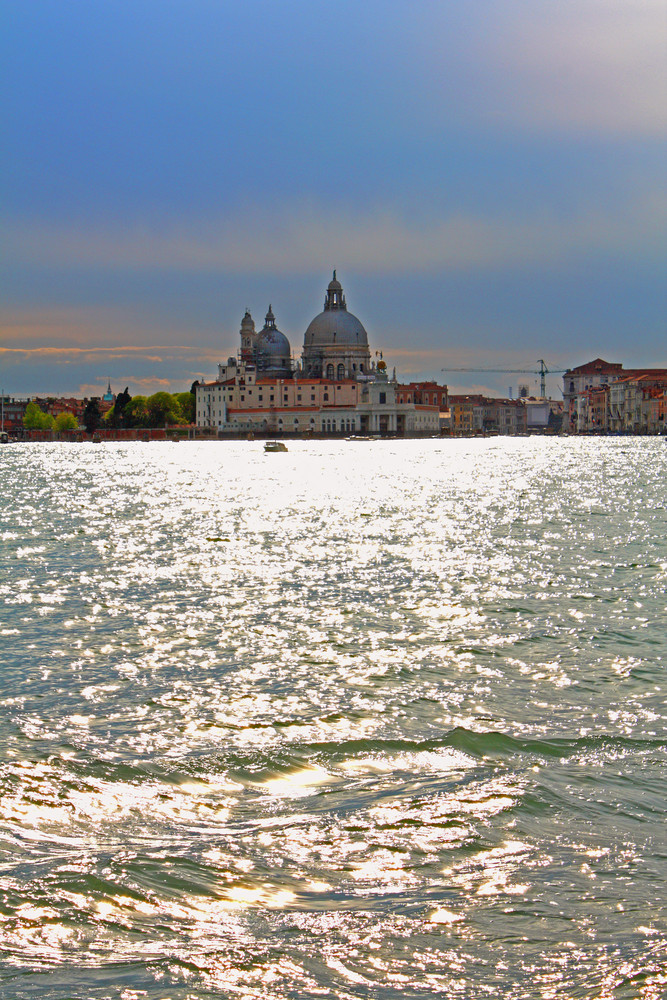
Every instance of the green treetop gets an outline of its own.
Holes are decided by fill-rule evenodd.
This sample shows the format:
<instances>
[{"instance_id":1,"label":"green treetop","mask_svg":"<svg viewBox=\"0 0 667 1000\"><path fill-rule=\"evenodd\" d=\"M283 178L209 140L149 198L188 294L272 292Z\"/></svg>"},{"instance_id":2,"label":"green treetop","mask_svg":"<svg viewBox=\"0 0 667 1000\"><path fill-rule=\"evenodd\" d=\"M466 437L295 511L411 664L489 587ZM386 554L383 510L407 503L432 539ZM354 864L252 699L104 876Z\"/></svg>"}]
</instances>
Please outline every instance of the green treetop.
<instances>
[{"instance_id":1,"label":"green treetop","mask_svg":"<svg viewBox=\"0 0 667 1000\"><path fill-rule=\"evenodd\" d=\"M59 432L69 431L78 429L78 421L74 414L70 412L61 412L55 419L55 430Z\"/></svg>"},{"instance_id":2,"label":"green treetop","mask_svg":"<svg viewBox=\"0 0 667 1000\"><path fill-rule=\"evenodd\" d=\"M46 413L33 401L27 404L23 420L24 427L29 430L50 430L54 428L55 423L54 419L51 415Z\"/></svg>"}]
</instances>

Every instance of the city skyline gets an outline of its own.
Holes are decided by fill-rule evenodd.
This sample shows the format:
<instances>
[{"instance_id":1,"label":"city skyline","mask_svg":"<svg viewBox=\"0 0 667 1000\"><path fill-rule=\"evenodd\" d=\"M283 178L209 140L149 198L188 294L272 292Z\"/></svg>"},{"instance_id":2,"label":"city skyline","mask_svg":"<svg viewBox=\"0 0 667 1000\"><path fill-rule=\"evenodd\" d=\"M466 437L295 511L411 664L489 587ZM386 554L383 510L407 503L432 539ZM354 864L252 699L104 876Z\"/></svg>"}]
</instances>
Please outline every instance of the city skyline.
<instances>
[{"instance_id":1,"label":"city skyline","mask_svg":"<svg viewBox=\"0 0 667 1000\"><path fill-rule=\"evenodd\" d=\"M526 380L534 392L540 378L453 372L453 368L536 368L540 357L554 370L575 366L597 356L629 366L666 366L664 233L665 223L666 30L663 6L651 0L533 4L503 0L485 5L483 19L470 5L341 3L332 8L298 2L259 2L243 9L233 3L20 3L3 0L5 92L2 122L6 142L1 382L7 394L103 394L108 380L135 393L187 387L236 350L240 322L247 306L259 320L270 303L297 356L331 270L337 266L352 310L367 327L370 342L405 379L436 378L456 390L503 395ZM558 395L559 376L547 381L549 393Z\"/></svg>"}]
</instances>

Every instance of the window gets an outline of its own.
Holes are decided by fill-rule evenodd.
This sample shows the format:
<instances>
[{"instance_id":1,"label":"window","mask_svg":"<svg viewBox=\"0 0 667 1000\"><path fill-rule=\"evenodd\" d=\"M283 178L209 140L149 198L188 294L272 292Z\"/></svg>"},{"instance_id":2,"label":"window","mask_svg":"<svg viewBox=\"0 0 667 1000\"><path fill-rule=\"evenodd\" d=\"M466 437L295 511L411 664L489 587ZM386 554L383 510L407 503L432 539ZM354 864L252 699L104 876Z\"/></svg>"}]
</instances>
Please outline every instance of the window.
<instances>
[{"instance_id":1,"label":"window","mask_svg":"<svg viewBox=\"0 0 667 1000\"><path fill-rule=\"evenodd\" d=\"M326 368L326 378L332 380L333 380L334 376L334 368L333 364L328 364Z\"/></svg>"},{"instance_id":2,"label":"window","mask_svg":"<svg viewBox=\"0 0 667 1000\"><path fill-rule=\"evenodd\" d=\"M328 393L326 391L323 395L323 397L324 401L328 401L329 397Z\"/></svg>"},{"instance_id":3,"label":"window","mask_svg":"<svg viewBox=\"0 0 667 1000\"><path fill-rule=\"evenodd\" d=\"M311 402L314 402L315 400L315 395L313 394L311 394Z\"/></svg>"},{"instance_id":4,"label":"window","mask_svg":"<svg viewBox=\"0 0 667 1000\"><path fill-rule=\"evenodd\" d=\"M379 403L381 404L385 404L386 402L386 392L380 392L379 395Z\"/></svg>"},{"instance_id":5,"label":"window","mask_svg":"<svg viewBox=\"0 0 667 1000\"><path fill-rule=\"evenodd\" d=\"M337 378L342 380L345 376L345 367L343 363L339 363L337 367Z\"/></svg>"}]
</instances>

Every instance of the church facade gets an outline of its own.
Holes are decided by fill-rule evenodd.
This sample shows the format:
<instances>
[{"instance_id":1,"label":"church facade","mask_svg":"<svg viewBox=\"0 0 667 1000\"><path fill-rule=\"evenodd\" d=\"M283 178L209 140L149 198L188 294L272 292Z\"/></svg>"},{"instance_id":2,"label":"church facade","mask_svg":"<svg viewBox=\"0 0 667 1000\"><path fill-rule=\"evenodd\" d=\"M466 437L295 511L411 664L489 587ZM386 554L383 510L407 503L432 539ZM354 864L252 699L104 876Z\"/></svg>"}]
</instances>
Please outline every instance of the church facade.
<instances>
[{"instance_id":1,"label":"church facade","mask_svg":"<svg viewBox=\"0 0 667 1000\"><path fill-rule=\"evenodd\" d=\"M358 318L348 311L342 287L335 273L327 288L323 311L313 319L306 329L300 363L293 363L288 338L277 329L275 316L270 305L262 331L256 332L251 313L247 309L241 323L239 356L219 365L217 379L196 386L196 421L199 428L217 431L218 435L252 433L274 436L285 434L423 436L439 433L440 405L410 401L394 378L389 378L384 360L372 361L366 331Z\"/></svg>"}]
</instances>

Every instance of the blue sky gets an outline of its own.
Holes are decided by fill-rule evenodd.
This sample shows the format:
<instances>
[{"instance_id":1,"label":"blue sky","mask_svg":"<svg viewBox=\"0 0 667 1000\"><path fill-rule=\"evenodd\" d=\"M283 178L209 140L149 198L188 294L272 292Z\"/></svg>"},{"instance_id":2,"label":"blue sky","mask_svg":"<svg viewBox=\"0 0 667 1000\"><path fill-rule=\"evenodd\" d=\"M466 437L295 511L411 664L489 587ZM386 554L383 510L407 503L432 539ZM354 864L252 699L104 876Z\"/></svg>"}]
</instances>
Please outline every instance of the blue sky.
<instances>
[{"instance_id":1,"label":"blue sky","mask_svg":"<svg viewBox=\"0 0 667 1000\"><path fill-rule=\"evenodd\" d=\"M556 370L599 356L628 365L667 365L665 254L665 135L667 128L667 13L662 0L444 0L339 2L188 0L0 0L2 43L3 217L1 387L12 395L43 393L93 394L107 383L135 392L185 388L237 349L240 318L249 306L259 327L270 302L298 357L307 323L320 310L331 269L336 266L351 309L365 324L372 345L406 378L438 377L454 388L504 394L521 376L441 372L441 368L533 368L540 357Z\"/></svg>"}]
</instances>

